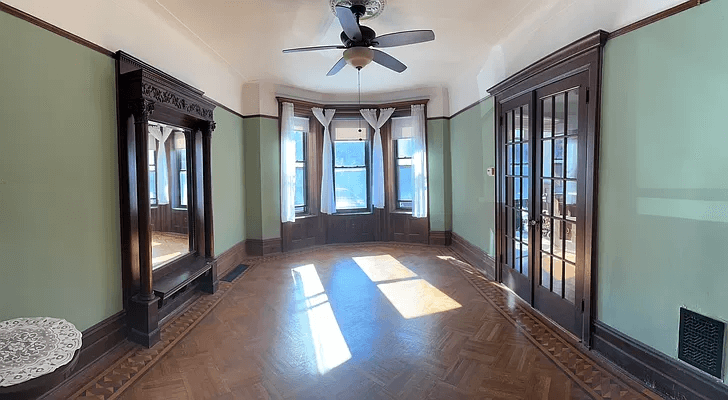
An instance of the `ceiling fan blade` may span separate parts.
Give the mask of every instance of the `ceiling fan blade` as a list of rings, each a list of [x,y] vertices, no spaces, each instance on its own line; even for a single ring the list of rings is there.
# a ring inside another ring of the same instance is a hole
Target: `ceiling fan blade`
[[[309,47],[295,48],[287,49],[283,50],[283,53],[308,52],[306,51],[310,51],[329,50],[340,49],[344,49],[347,47],[340,45],[329,45],[325,46],[317,46]]]
[[[374,46],[381,48],[401,46],[431,41],[435,39],[435,33],[431,30],[412,30],[410,31],[405,31],[387,34],[375,38],[374,41],[378,43]]]
[[[349,38],[356,42],[360,41],[362,37],[361,31],[356,17],[350,8],[340,6],[336,6],[336,14],[344,31]]]
[[[327,76],[332,76],[336,74],[347,65],[346,60],[342,57],[332,68],[327,74]]]
[[[407,69],[407,66],[402,63],[390,55],[381,51],[376,49],[372,49],[374,53],[373,61],[379,64],[396,72],[400,73]]]

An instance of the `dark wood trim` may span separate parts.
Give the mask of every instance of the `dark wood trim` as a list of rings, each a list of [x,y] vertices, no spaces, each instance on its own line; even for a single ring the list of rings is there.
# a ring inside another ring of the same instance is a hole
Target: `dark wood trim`
[[[246,247],[246,240],[242,240],[234,245],[232,247],[216,257],[217,267],[217,274],[218,278],[222,278],[231,270],[240,263],[241,260],[247,256]]]
[[[591,50],[600,48],[605,44],[609,34],[604,31],[600,30],[577,40],[566,46],[537,61],[506,79],[500,83],[487,90],[490,94],[497,97],[500,102],[506,101],[521,94],[525,91],[529,91],[533,89],[534,85],[529,84],[528,80],[546,71],[586,53]],[[513,89],[522,87],[523,85],[525,90],[519,91]],[[542,86],[552,82],[544,82],[539,85]],[[558,80],[562,77],[556,77]]]
[[[257,114],[253,115],[242,115],[243,120],[244,119],[257,118],[271,119],[275,120],[279,120],[279,118],[278,116],[274,116],[262,114]]]
[[[81,370],[96,360],[108,351],[125,339],[127,332],[125,311],[121,311],[113,315],[87,329],[82,332],[82,345],[78,365],[74,372]]]
[[[466,260],[466,261],[480,270],[485,274],[487,278],[493,280],[495,277],[495,260],[483,250],[471,243],[455,232],[451,232],[452,240],[452,249]]]
[[[689,0],[666,10],[650,16],[618,29],[610,33],[608,37],[609,40],[613,39],[659,21],[705,3],[710,0]]]
[[[372,103],[359,104],[353,103],[318,103],[310,101],[283,97],[276,97],[278,103],[287,102],[294,104],[294,112],[305,111],[309,113],[311,108],[316,107],[321,108],[336,109],[337,113],[356,112],[361,109],[374,108],[394,108],[397,110],[410,110],[412,105],[421,104],[427,105],[430,99],[419,99],[407,101],[394,102]]]
[[[0,1],[0,11],[16,17],[39,27],[90,49],[112,58],[116,58],[114,52],[60,28],[32,15],[11,6]]]
[[[431,245],[446,246],[450,246],[452,243],[452,231],[429,231],[429,244]]]
[[[42,397],[48,399],[67,398],[66,391],[74,392],[77,386],[82,386],[85,382],[87,377],[84,370],[92,364],[98,361],[103,361],[104,365],[113,363],[116,359],[114,356],[110,357],[110,352],[126,341],[127,330],[126,329],[126,315],[125,311],[121,311],[103,320],[82,332],[82,346],[79,352],[78,362],[64,381],[59,384],[47,392]],[[108,356],[110,359],[103,359]]]
[[[245,245],[247,254],[251,256],[262,256],[271,254],[282,253],[282,242],[281,238],[262,239],[247,239]]]
[[[213,104],[217,107],[219,107],[239,117],[240,118],[246,118],[244,115],[232,109],[213,99],[206,96],[203,96],[206,100]]]
[[[478,100],[455,113],[450,116],[449,119],[452,119],[468,110],[477,106],[492,97],[493,96],[489,95],[485,97]]]
[[[647,386],[663,394],[668,398],[691,400],[703,400],[728,399],[728,386],[711,376],[681,361],[668,356],[620,332],[600,321],[594,321],[593,349],[641,381]]]

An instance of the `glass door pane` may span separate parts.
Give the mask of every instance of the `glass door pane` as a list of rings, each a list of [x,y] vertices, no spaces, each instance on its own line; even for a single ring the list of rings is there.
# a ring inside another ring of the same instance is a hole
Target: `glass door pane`
[[[501,270],[504,283],[525,299],[530,300],[531,288],[530,278],[531,274],[531,233],[530,225],[531,221],[532,185],[532,131],[530,114],[532,110],[530,104],[532,97],[528,95],[503,105],[503,118],[501,128],[501,135],[503,146],[501,150],[505,166],[505,172],[502,176],[502,188],[504,192],[503,217],[504,221],[503,249],[504,255]]]
[[[579,164],[579,147],[585,147],[584,138],[586,128],[580,119],[586,118],[586,104],[584,98],[586,74],[580,74],[537,90],[536,103],[536,123],[537,131],[534,137],[535,161],[537,168],[533,177],[538,195],[534,217],[538,222],[538,232],[533,237],[537,242],[534,246],[534,271],[533,306],[563,327],[578,336],[582,333],[583,265],[582,244],[584,221],[578,205],[584,204],[579,177],[584,166]]]

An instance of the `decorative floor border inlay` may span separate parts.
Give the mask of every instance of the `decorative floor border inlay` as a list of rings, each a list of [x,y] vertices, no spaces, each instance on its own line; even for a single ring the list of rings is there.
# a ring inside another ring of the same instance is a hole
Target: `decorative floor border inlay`
[[[447,247],[384,242],[353,244],[329,245],[325,247],[341,249],[367,247],[374,245],[415,248],[438,248],[440,255],[452,257],[456,261],[450,263],[475,289],[545,355],[579,386],[596,399],[658,399],[662,398],[636,383],[627,383],[628,378],[623,379],[603,368],[532,314],[519,298],[496,283],[487,279],[480,271],[461,259],[456,252]],[[109,400],[116,399],[192,330],[222,299],[235,283],[257,266],[269,261],[287,258],[320,250],[320,247],[259,257],[247,257],[239,262],[250,266],[231,283],[220,281],[219,288],[215,294],[200,297],[177,317],[162,327],[161,341],[151,348],[136,347],[73,395],[71,399],[90,399]]]
[[[89,399],[110,400],[118,397],[171,349],[177,343],[182,339],[219,303],[222,298],[232,287],[233,283],[221,282],[215,294],[200,297],[177,317],[161,328],[161,341],[149,349],[139,346],[129,352],[118,361],[74,394],[70,399]]]
[[[537,347],[577,384],[596,399],[661,399],[661,397],[636,383],[629,384],[604,368],[558,334],[536,317],[523,305],[521,300],[498,284],[486,278],[482,272],[461,259],[457,253],[450,249],[442,249],[442,255],[452,257],[458,261],[449,263],[455,268],[475,287],[477,291],[507,319],[515,326]]]

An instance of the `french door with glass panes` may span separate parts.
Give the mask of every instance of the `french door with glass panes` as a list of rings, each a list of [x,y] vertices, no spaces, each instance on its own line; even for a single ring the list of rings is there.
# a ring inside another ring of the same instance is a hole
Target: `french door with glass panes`
[[[541,312],[578,337],[582,337],[585,269],[584,247],[585,229],[585,170],[587,108],[586,97],[588,74],[581,73],[549,85],[501,104],[500,147],[503,172],[500,174],[502,239],[500,248],[503,253],[500,264],[502,282]]]

